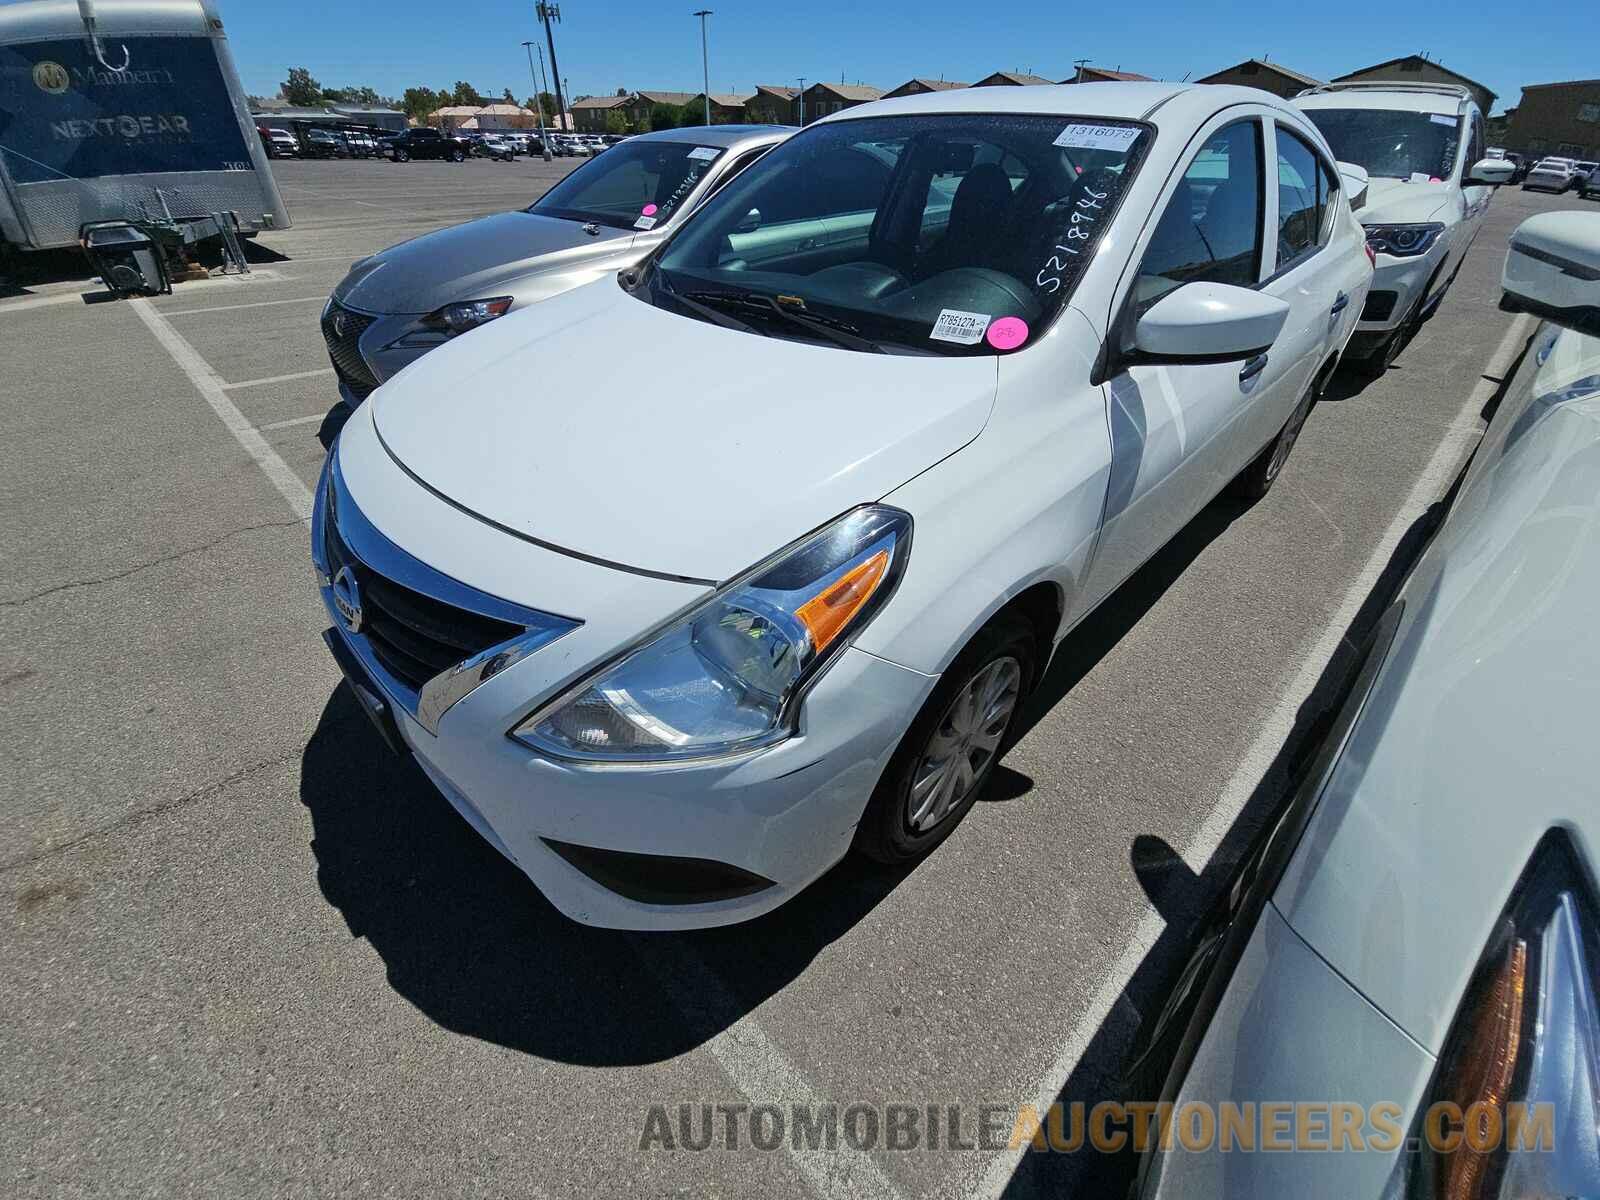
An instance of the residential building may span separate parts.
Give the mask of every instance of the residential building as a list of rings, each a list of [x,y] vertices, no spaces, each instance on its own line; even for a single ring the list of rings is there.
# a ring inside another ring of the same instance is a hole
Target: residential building
[[[533,110],[515,104],[496,103],[478,106],[462,105],[441,107],[429,116],[428,123],[446,132],[461,131],[481,131],[525,130],[536,128],[538,121]]]
[[[620,110],[624,123],[628,123],[627,108],[630,96],[589,96],[573,102],[570,108],[579,133],[606,133],[609,114]]]
[[[1536,156],[1556,155],[1588,160],[1600,160],[1600,79],[1523,86],[1521,102],[1508,114],[1510,118],[1502,144],[1505,148]]]
[[[1486,86],[1419,54],[1414,54],[1380,63],[1338,77],[1333,82],[1373,82],[1388,81],[1414,83],[1447,83],[1466,86],[1481,109],[1486,115],[1491,109],[1497,94]]]
[[[1016,86],[1049,85],[1055,81],[1036,75],[1016,72],[998,71],[974,83],[973,87],[998,86]]]
[[[644,130],[648,128],[651,111],[659,104],[679,110],[689,101],[695,98],[695,94],[651,90],[630,92],[625,109],[630,127],[635,130]]]
[[[798,125],[798,88],[775,85],[756,85],[755,92],[745,102],[746,122],[752,124]]]
[[[1283,98],[1291,98],[1300,92],[1320,85],[1323,81],[1267,60],[1252,58],[1198,79],[1197,83],[1248,86],[1267,91]]]
[[[1071,83],[1124,81],[1151,81],[1151,77],[1141,74],[1097,67],[1087,64],[1079,65],[1073,77],[1060,82]]]
[[[828,115],[865,103],[882,98],[884,93],[881,89],[870,85],[818,83],[806,88],[804,95],[804,116],[807,124]]]
[[[710,93],[711,124],[743,123],[746,119],[745,104],[750,97],[745,95]],[[699,121],[704,122],[704,113],[707,97],[705,93],[693,95],[686,103],[686,108],[697,112]]]
[[[932,92],[965,88],[971,85],[967,83],[917,77],[909,80],[884,94],[884,99],[925,94]]]

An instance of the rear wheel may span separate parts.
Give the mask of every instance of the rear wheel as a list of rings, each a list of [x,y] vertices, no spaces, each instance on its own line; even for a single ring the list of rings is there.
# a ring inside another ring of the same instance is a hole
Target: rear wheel
[[[1007,744],[1020,705],[1034,679],[1037,654],[1032,629],[1018,617],[999,617],[979,632],[949,667],[900,742],[857,827],[854,846],[863,855],[886,864],[908,863],[929,854],[961,821],[981,793]]]
[[[394,162],[401,163],[409,161],[410,157],[409,153],[406,149],[397,147],[393,152]]]
[[[451,150],[448,156],[449,161],[453,163],[459,163],[465,160],[465,155],[459,147]]]

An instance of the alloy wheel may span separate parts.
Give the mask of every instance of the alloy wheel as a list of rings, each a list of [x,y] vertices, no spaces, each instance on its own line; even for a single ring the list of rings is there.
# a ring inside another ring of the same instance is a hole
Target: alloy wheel
[[[936,827],[969,796],[993,763],[1021,695],[1022,673],[1020,661],[1007,655],[987,663],[958,694],[939,721],[917,765],[907,797],[905,813],[907,827],[921,834]]]

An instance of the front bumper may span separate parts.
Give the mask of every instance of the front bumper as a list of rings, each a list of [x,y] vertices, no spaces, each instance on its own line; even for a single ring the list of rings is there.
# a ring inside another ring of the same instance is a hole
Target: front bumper
[[[633,577],[517,541],[447,505],[392,468],[379,494],[368,490],[382,466],[372,456],[371,416],[356,415],[334,455],[342,457],[348,439],[355,443],[347,481],[372,522],[384,527],[396,511],[411,514],[435,545],[454,547],[457,577],[460,564],[474,559],[502,576],[482,581],[496,595],[516,595],[503,581],[518,573],[542,586],[577,581],[561,601],[563,611],[583,612],[574,593],[587,587],[595,597],[583,625],[520,660],[454,703],[430,731],[416,716],[414,700],[371,671],[365,681],[391,712],[400,740],[451,804],[486,840],[522,869],[559,910],[576,921],[613,928],[682,929],[734,923],[776,908],[844,856],[864,808],[891,753],[936,680],[853,648],[842,654],[805,700],[798,736],[760,752],[674,767],[589,766],[548,759],[507,735],[527,714],[648,626],[680,609],[699,589]],[[641,898],[641,889],[609,887],[552,844],[719,865],[760,882],[741,894],[666,902]],[[361,633],[351,634],[325,581],[320,590],[338,642],[359,655]],[[313,538],[326,517],[328,481],[326,470],[313,517]],[[546,606],[545,595],[515,596],[519,603]]]
[[[1380,253],[1376,257],[1374,278],[1356,329],[1356,339],[1379,340],[1403,324],[1420,305],[1427,303],[1430,297],[1426,293],[1448,253],[1451,233],[1448,229],[1425,254],[1412,257],[1401,257]]]

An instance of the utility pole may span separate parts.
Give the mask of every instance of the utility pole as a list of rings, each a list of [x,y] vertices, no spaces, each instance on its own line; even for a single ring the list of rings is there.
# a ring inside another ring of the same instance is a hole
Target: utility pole
[[[535,8],[540,21],[544,24],[550,56],[550,76],[554,82],[557,111],[555,120],[558,130],[564,130],[564,115],[567,111],[553,38],[553,24],[560,21],[560,5],[539,0]]]
[[[805,107],[804,95],[806,79],[805,77],[798,77],[799,91],[797,95],[799,111],[799,125],[804,126]]]
[[[546,134],[542,114],[541,86],[538,75],[534,72],[533,49],[536,44],[530,40],[522,43],[527,52],[534,93],[534,100],[542,150],[542,156],[545,162],[551,162],[553,157],[549,139]]]
[[[712,14],[712,10],[699,10],[692,14],[700,19],[702,36],[703,79],[705,110],[705,123],[708,127],[712,124],[709,91],[709,77],[706,18]]]

